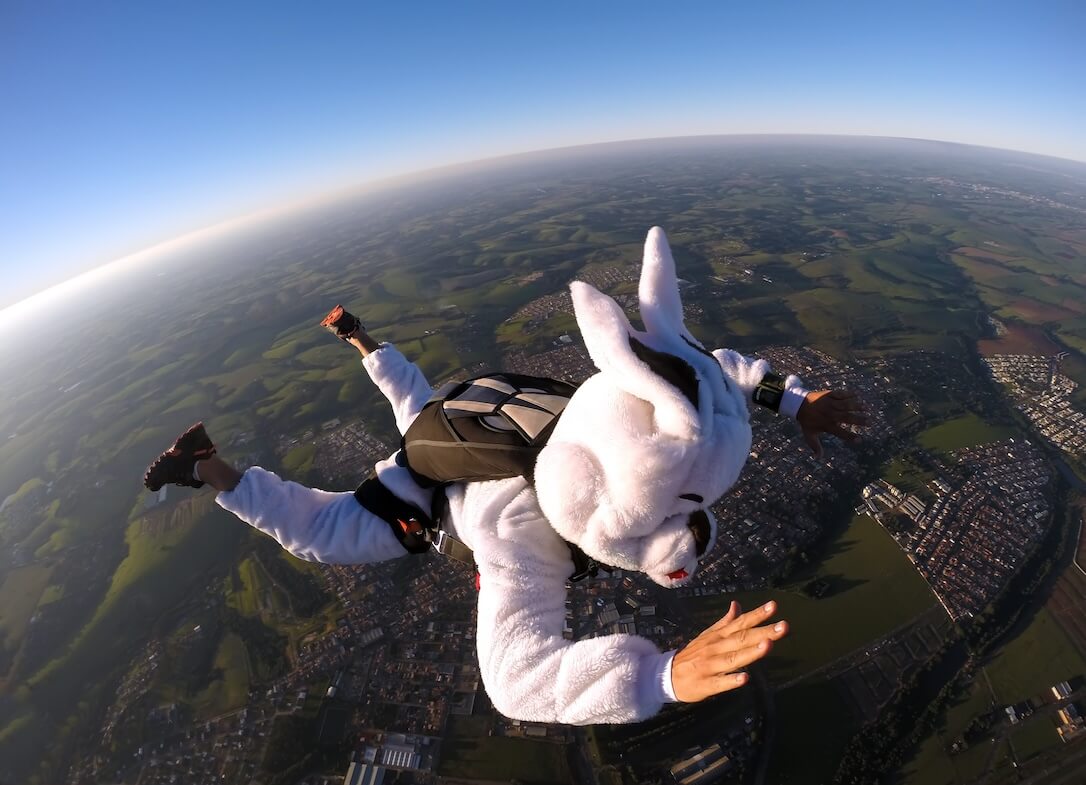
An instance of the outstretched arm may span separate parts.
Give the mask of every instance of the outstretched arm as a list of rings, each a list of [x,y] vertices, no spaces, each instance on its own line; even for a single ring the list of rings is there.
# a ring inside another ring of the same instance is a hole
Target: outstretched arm
[[[790,374],[784,381],[784,389],[778,412],[794,419],[800,424],[806,443],[819,458],[824,454],[818,434],[830,433],[850,443],[860,438],[855,432],[845,429],[845,425],[865,425],[867,421],[861,404],[855,393],[844,390],[810,392],[803,387],[800,378]],[[718,349],[712,353],[727,376],[740,387],[749,402],[755,389],[771,370],[766,360],[756,360],[729,349]]]
[[[729,379],[739,387],[748,403],[752,402],[753,393],[758,385],[772,370],[767,360],[747,357],[731,349],[717,349],[712,353]],[[790,375],[784,380],[784,391],[778,411],[783,415],[795,419],[808,391],[804,388],[798,376]]]
[[[540,514],[531,512],[535,497],[528,490],[507,509],[512,514],[497,523],[497,537],[475,547],[479,570],[478,654],[484,684],[495,707],[508,717],[529,721],[579,724],[636,722],[652,716],[669,700],[696,701],[746,684],[741,669],[770,652],[771,643],[787,634],[786,623],[770,624],[774,603],[741,616],[737,604],[724,617],[676,654],[660,652],[653,643],[636,635],[614,634],[571,643],[563,637],[567,577],[572,569],[567,549]]]
[[[575,643],[564,639],[566,580],[572,569],[567,553],[535,554],[527,546],[503,548],[505,553],[488,553],[479,564],[479,602],[477,644],[482,677],[492,703],[504,716],[525,721],[574,724],[621,723],[643,720],[658,712],[667,698],[662,679],[671,658],[646,639],[630,635],[608,635]]]
[[[401,434],[405,433],[408,427],[431,396],[433,391],[420,369],[391,344],[381,344],[375,350],[364,353],[363,365],[370,377],[389,401],[392,407],[397,427]]]

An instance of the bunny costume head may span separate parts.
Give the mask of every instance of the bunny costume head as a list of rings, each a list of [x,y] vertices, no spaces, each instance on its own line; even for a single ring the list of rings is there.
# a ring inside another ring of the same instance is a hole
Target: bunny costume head
[[[535,485],[540,506],[555,530],[594,559],[620,568],[642,571],[665,588],[683,585],[695,571],[699,557],[713,548],[717,525],[708,508],[734,484],[748,456],[752,439],[747,404],[737,385],[724,374],[719,363],[685,328],[673,259],[663,230],[655,226],[647,236],[639,289],[640,311],[645,331],[634,329],[616,302],[585,283],[573,282],[571,289],[576,318],[591,358],[599,371],[576,391],[535,464]]]

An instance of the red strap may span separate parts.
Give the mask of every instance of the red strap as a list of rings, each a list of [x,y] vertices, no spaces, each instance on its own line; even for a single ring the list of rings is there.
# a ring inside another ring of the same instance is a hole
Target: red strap
[[[476,571],[474,579],[474,584],[477,591],[481,590],[480,589],[480,573]]]

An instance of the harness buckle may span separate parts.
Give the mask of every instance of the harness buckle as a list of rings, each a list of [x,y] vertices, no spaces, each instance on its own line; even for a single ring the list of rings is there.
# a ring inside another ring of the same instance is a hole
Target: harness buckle
[[[432,544],[435,550],[445,556],[469,565],[474,565],[473,551],[467,545],[448,534],[445,530],[439,529],[433,539]]]

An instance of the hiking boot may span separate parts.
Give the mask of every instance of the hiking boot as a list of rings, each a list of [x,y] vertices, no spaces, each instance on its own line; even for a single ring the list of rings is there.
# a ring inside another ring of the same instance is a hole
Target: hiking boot
[[[194,477],[193,470],[197,461],[206,459],[215,454],[216,449],[206,432],[202,422],[198,422],[181,435],[169,449],[161,454],[151,465],[145,474],[144,483],[148,490],[156,493],[165,483],[196,488],[202,488],[204,483]]]
[[[365,328],[357,317],[345,310],[342,306],[337,304],[319,324],[342,340],[346,341],[358,331]]]

